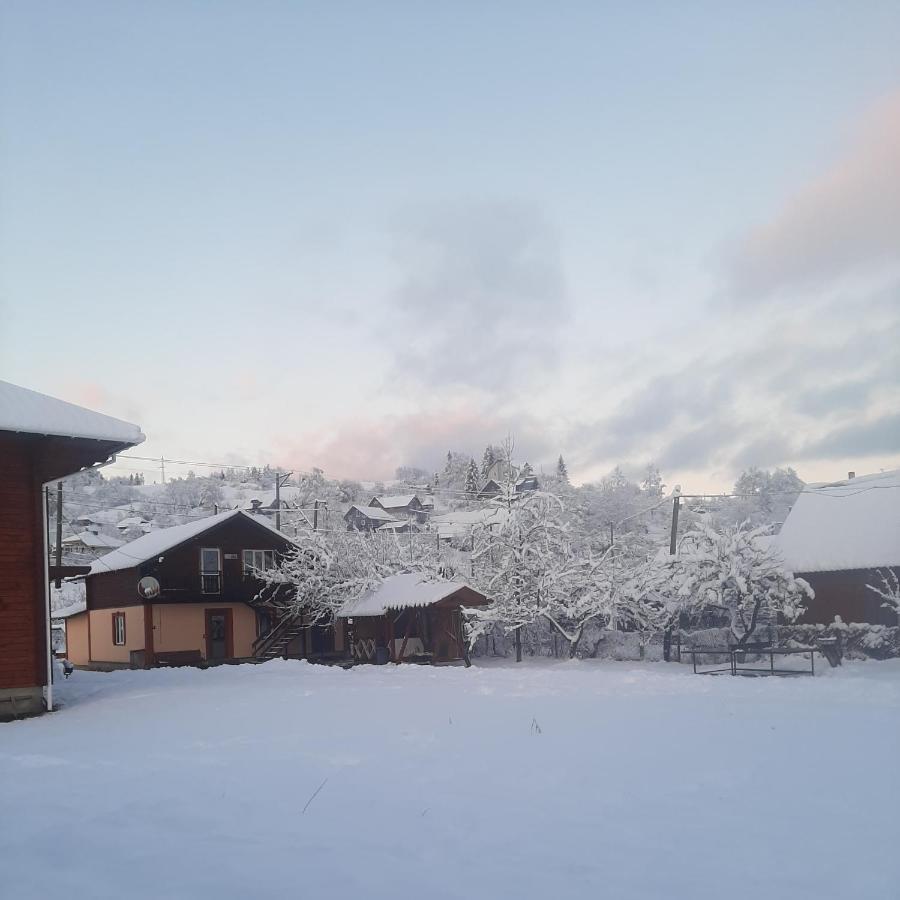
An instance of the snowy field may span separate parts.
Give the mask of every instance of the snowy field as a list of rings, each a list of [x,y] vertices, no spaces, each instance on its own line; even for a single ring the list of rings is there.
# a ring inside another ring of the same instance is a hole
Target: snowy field
[[[900,662],[853,664],[812,679],[751,679],[693,676],[687,666],[589,662],[487,665],[473,668],[363,667],[350,671],[278,661],[266,665],[106,674],[78,672],[57,691],[65,707],[51,716],[0,726],[0,894],[4,898],[168,898],[457,898],[894,898],[900,897],[900,818]]]

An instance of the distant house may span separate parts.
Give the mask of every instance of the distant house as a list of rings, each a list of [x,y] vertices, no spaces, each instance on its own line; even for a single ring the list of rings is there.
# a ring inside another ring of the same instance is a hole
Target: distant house
[[[429,524],[431,529],[436,532],[441,540],[461,539],[471,535],[475,529],[484,528],[495,531],[500,529],[508,517],[508,511],[505,506],[491,504],[475,510],[458,510],[432,517]]]
[[[256,571],[273,567],[278,557],[292,546],[292,542],[262,519],[237,509],[176,526],[153,531],[95,561],[85,579],[85,609],[66,618],[68,657],[74,664],[87,667],[137,667],[253,658],[256,639],[270,626],[269,611],[259,597],[261,584]]]
[[[393,516],[382,508],[377,506],[366,506],[352,505],[344,515],[344,520],[347,525],[348,530],[365,531],[372,531],[387,523],[396,521]]]
[[[67,553],[73,553],[95,557],[109,552],[123,545],[125,541],[119,538],[112,537],[101,533],[95,524],[76,534],[62,539],[63,550]]]
[[[3,563],[0,567],[0,719],[35,714],[53,707],[48,623],[49,595],[44,563],[47,553],[43,485],[110,460],[114,455],[145,440],[138,426],[5,382],[0,384],[0,493],[0,553]]]
[[[815,598],[807,601],[807,610],[801,621],[828,624],[838,615],[845,622],[862,622],[897,625],[897,616],[882,606],[883,601],[866,586],[877,583],[877,570],[890,569],[900,574],[900,469],[826,484],[807,486],[790,511],[775,542],[791,572],[807,580],[815,591]]]
[[[373,496],[369,503],[369,507],[378,507],[389,513],[393,517],[399,519],[412,519],[423,524],[427,518],[424,506],[416,494],[406,494],[404,495],[382,496]]]
[[[464,583],[444,580],[426,581],[418,573],[393,575],[355,600],[347,602],[339,612],[337,629],[343,642],[357,662],[376,661],[380,647],[391,661],[399,662],[409,659],[443,662],[468,659],[461,608],[487,604],[487,597]]]
[[[494,479],[489,479],[479,489],[477,497],[483,499],[491,499],[506,500],[509,491],[510,499],[515,499],[520,495],[539,490],[539,483],[537,477],[533,473],[518,478],[507,486],[506,482],[501,483]]]

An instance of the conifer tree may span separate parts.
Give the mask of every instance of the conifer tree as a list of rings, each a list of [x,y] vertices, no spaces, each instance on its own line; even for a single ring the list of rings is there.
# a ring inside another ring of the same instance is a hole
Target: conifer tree
[[[561,454],[558,459],[557,468],[557,476],[566,483],[569,483],[569,478],[566,465]]]

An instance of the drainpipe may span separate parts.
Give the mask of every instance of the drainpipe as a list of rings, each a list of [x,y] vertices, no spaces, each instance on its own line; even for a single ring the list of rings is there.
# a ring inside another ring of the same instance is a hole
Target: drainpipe
[[[48,537],[49,521],[48,510],[50,481],[42,485],[42,509],[44,596],[46,627],[47,681],[45,698],[46,706],[48,712],[53,710],[53,684],[52,680],[53,672],[52,642],[51,633],[51,599],[49,572],[49,546]]]

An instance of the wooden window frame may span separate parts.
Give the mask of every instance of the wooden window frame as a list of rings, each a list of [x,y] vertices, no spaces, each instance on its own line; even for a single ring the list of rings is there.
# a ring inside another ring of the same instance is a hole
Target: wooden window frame
[[[242,564],[242,572],[245,577],[255,577],[257,572],[267,570],[275,567],[275,551],[270,549],[244,549],[241,556]],[[248,567],[247,559],[247,554],[262,554],[263,565],[261,569],[252,562]],[[271,556],[271,566],[266,566],[266,555]]]
[[[111,618],[112,622],[112,640],[113,646],[126,646],[127,641],[126,620],[126,613],[119,611],[113,613]],[[118,634],[117,623],[121,622],[121,640],[118,640]]]
[[[199,563],[201,583],[201,593],[204,595],[218,595],[222,593],[222,580],[223,576],[222,565],[222,553],[221,548],[215,547],[201,547],[199,555],[200,556]],[[217,571],[207,571],[204,567],[204,554],[207,552],[215,552],[217,555]],[[214,590],[207,590],[207,579],[216,578],[215,584],[216,586]]]

